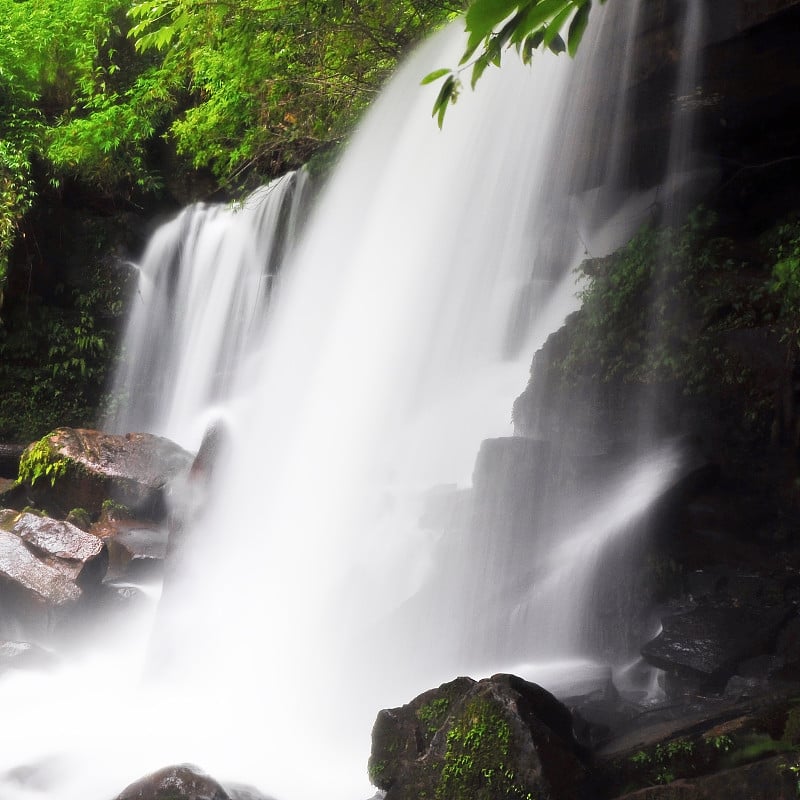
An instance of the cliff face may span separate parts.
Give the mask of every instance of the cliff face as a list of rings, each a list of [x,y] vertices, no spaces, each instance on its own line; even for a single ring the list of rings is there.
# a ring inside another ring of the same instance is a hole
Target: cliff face
[[[667,136],[676,109],[692,115],[707,193],[722,210],[755,226],[765,224],[771,216],[792,205],[792,188],[800,172],[800,58],[797,44],[800,33],[800,4],[795,0],[773,0],[769,2],[706,0],[701,4],[700,33],[702,43],[697,80],[686,95],[676,96],[683,30],[680,4],[666,0],[652,0],[644,5],[633,63],[635,72],[629,123],[630,185],[642,187],[658,181],[665,169],[668,149]]]
[[[793,288],[800,278],[800,2],[707,2],[701,67],[690,96],[674,99],[680,19],[674,4],[657,0],[645,5],[635,59],[637,68],[628,132],[631,161],[627,180],[631,187],[651,186],[665,171],[672,112],[681,101],[693,115],[694,164],[691,199],[679,197],[686,215],[669,214],[669,195],[653,217],[674,225],[650,226],[617,253],[583,264],[584,306],[534,355],[530,383],[513,407],[517,435],[559,443],[578,463],[612,459],[631,463],[637,454],[670,440],[704,464],[695,477],[665,502],[648,524],[651,554],[639,564],[639,590],[667,616],[681,611],[680,620],[703,619],[705,640],[730,639],[714,621],[749,608],[774,608],[783,622],[800,569],[800,378],[798,338],[800,308]],[[757,674],[759,680],[800,678],[798,667],[775,649],[774,636],[758,652],[780,666]],[[671,676],[670,692],[679,696],[697,676],[682,665],[653,661]],[[718,692],[731,677],[744,680],[746,669],[732,659],[715,679]],[[691,650],[696,631],[680,639],[674,650]]]

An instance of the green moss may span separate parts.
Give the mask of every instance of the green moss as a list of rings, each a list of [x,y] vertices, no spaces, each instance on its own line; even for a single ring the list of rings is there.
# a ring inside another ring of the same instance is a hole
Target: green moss
[[[475,697],[467,703],[448,732],[443,767],[435,796],[437,800],[534,800],[532,794],[520,783],[509,764],[509,747],[511,736],[511,729],[494,704],[482,697]]]
[[[446,697],[439,697],[421,706],[416,712],[417,719],[425,726],[429,734],[433,734],[437,732],[445,722],[450,706],[450,699]]]
[[[732,750],[728,761],[730,766],[737,766],[749,763],[773,755],[794,750],[794,746],[790,742],[782,740],[777,740],[767,734],[753,733],[741,738],[736,748]]]
[[[55,453],[50,442],[51,432],[28,448],[21,456],[19,466],[18,481],[22,483],[29,483],[32,487],[42,476],[50,479],[51,486],[55,485],[57,479],[65,474],[70,462],[69,458],[55,457]]]
[[[368,766],[368,773],[370,781],[373,785],[378,785],[378,782],[388,766],[386,761],[379,761],[375,762],[370,762]]]
[[[91,515],[85,508],[74,508],[67,514],[66,521],[71,523],[82,529],[87,529],[91,524]]]
[[[107,497],[102,503],[101,508],[101,512],[103,515],[113,519],[116,518],[132,517],[131,509],[127,506]]]
[[[767,424],[774,402],[774,391],[764,389],[751,367],[725,339],[733,330],[762,329],[773,325],[776,303],[771,289],[772,281],[766,264],[753,264],[738,258],[735,241],[717,235],[714,215],[698,208],[681,228],[643,228],[628,244],[608,257],[588,260],[580,266],[582,308],[570,320],[562,354],[553,364],[564,385],[572,386],[584,381],[615,384],[671,385],[686,397],[711,397],[737,404],[736,416],[747,429],[761,429]]]

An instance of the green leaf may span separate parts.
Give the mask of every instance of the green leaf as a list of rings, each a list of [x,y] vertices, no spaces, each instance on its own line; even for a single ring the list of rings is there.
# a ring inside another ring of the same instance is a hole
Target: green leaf
[[[425,85],[429,84],[452,72],[449,68],[442,68],[433,71],[428,74],[421,80],[420,85]]]
[[[478,81],[488,66],[490,62],[487,52],[485,53],[475,61],[473,68],[471,79],[471,88],[474,89]]]
[[[543,43],[548,48],[558,35],[561,29],[573,11],[573,7],[571,5],[562,9],[552,20],[549,24],[545,33]],[[566,48],[561,49],[553,52],[563,52]]]
[[[491,33],[494,27],[501,22],[519,6],[519,0],[475,0],[469,8],[466,14],[466,28],[471,33],[470,40],[474,36],[479,37],[479,41]]]
[[[549,49],[555,54],[557,55],[566,51],[566,46],[563,40],[560,35],[556,35],[549,45]]]
[[[486,36],[486,34],[479,34],[471,33],[468,39],[467,45],[458,64],[463,65],[467,63]]]
[[[544,36],[544,29],[540,29],[526,38],[524,42],[521,55],[524,64],[528,64],[531,63],[533,51],[541,46]]]
[[[569,27],[567,44],[569,55],[574,58],[587,26],[591,7],[591,0],[587,0],[577,11]]]
[[[572,0],[538,0],[526,8],[527,10],[517,29],[512,37],[512,43],[516,43],[521,41],[529,34],[546,23],[559,13],[566,7],[572,7]]]
[[[438,95],[434,103],[432,116],[437,116],[438,127],[441,129],[448,104],[452,101],[456,88],[456,79],[454,75],[450,75],[442,86]]]

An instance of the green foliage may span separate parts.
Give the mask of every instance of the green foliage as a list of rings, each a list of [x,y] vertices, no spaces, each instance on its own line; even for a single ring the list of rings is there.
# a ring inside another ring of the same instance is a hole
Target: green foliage
[[[582,309],[574,319],[568,347],[557,366],[568,383],[580,377],[602,382],[617,381],[650,384],[674,383],[687,395],[725,392],[749,381],[749,371],[722,345],[726,331],[763,324],[772,312],[764,279],[750,280],[747,264],[734,260],[732,241],[714,235],[715,217],[699,208],[681,228],[644,228],[623,248],[609,257],[585,261],[580,268]]]
[[[17,303],[7,308],[0,323],[0,390],[4,399],[0,409],[0,436],[15,440],[31,440],[59,425],[79,427],[92,424],[96,416],[98,404],[112,368],[124,289],[116,275],[99,262],[87,269],[84,287],[55,287],[57,304],[45,305],[37,296],[30,296],[25,303]]]
[[[508,764],[511,729],[499,712],[498,708],[485,698],[475,697],[467,703],[448,732],[443,768],[435,796],[437,800],[462,800],[468,796],[472,800],[534,800],[533,796],[521,784]]]
[[[691,740],[680,738],[664,743],[659,743],[653,749],[639,751],[631,758],[631,762],[638,767],[643,768],[647,771],[652,782],[658,784],[664,784],[672,782],[678,777],[691,773],[694,768],[692,760],[695,750],[695,745]]]
[[[445,721],[450,707],[450,700],[446,697],[439,697],[423,705],[416,711],[416,715],[420,722],[424,724],[427,728],[428,733],[435,733],[442,725]]]
[[[377,761],[379,762],[370,763],[368,767],[368,775],[371,783],[375,784],[376,786],[381,776],[388,766],[386,761]]]
[[[129,13],[133,25],[130,31],[138,54],[156,54],[163,68],[191,92],[189,106],[171,121],[169,132],[179,151],[196,166],[210,167],[223,185],[238,181],[244,170],[255,168],[268,172],[305,161],[314,150],[340,139],[358,117],[409,45],[459,10],[459,3],[412,0],[389,4],[380,0],[307,0],[302,3],[277,3],[272,0],[248,0],[235,6],[194,0],[146,0],[134,4]]]
[[[489,65],[500,66],[504,50],[513,47],[524,63],[529,64],[536,49],[548,49],[556,55],[566,51],[574,58],[587,27],[593,0],[483,0],[472,0],[465,17],[465,27],[468,38],[458,68],[435,70],[423,78],[422,83],[427,84],[444,77],[445,81],[434,103],[433,114],[441,127],[449,105],[456,102],[461,84],[461,73],[471,69],[471,85],[473,89]],[[566,29],[566,43],[562,35]]]
[[[69,460],[65,458],[54,458],[54,453],[49,441],[50,433],[27,449],[23,454],[20,460],[18,478],[19,483],[27,483],[33,486],[39,478],[46,477],[50,479],[51,486],[55,485],[56,480],[64,475],[69,465]]]
[[[704,738],[704,742],[711,745],[716,750],[723,753],[726,753],[732,750],[734,746],[734,740],[728,734],[720,734]]]
[[[300,3],[248,0],[233,5],[202,0],[143,0],[132,5],[121,0],[0,0],[0,281],[1,292],[12,247],[41,187],[33,184],[34,165],[41,170],[43,185],[59,188],[68,180],[78,180],[111,196],[129,198],[161,189],[163,157],[201,168],[210,168],[222,186],[242,188],[253,171],[259,181],[306,160],[312,153],[341,140],[410,45],[461,9],[459,0],[404,0],[395,4],[379,0],[304,0]]]
[[[770,252],[773,258],[771,289],[780,300],[780,322],[782,339],[787,345],[787,357],[793,359],[800,346],[800,220],[780,225],[772,235],[773,242]]]

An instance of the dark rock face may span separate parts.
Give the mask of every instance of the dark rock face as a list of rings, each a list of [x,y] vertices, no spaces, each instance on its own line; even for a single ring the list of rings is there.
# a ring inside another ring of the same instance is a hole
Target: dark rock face
[[[114,800],[232,800],[230,796],[217,781],[204,773],[195,766],[185,764],[164,768],[131,784],[118,795]]]
[[[514,676],[498,675],[478,682],[468,678],[459,678],[421,695],[404,707],[380,711],[373,730],[373,744],[369,764],[370,778],[375,785],[386,791],[386,800],[418,800],[422,798],[453,800],[468,797],[472,800],[499,800],[530,797],[573,800],[582,796],[586,774],[572,732],[572,720],[569,711],[544,689]]]
[[[95,430],[60,428],[26,450],[22,462],[40,448],[47,449],[44,457],[48,463],[61,465],[53,483],[45,475],[34,481],[26,480],[26,486],[31,504],[48,509],[52,514],[63,517],[74,508],[82,508],[97,516],[104,501],[110,499],[129,508],[138,516],[145,519],[160,520],[166,515],[165,494],[168,483],[175,477],[188,471],[192,462],[191,454],[164,438],[142,433],[131,433],[124,436],[106,434]]]
[[[617,800],[719,800],[724,797],[728,800],[754,800],[758,798],[773,800],[794,800],[797,796],[797,779],[792,769],[794,762],[790,759],[779,756],[736,768],[689,780],[678,780],[663,786],[654,786],[621,796]]]
[[[679,683],[683,680],[707,688],[720,688],[734,672],[739,664],[750,658],[764,653],[791,612],[790,608],[753,608],[707,603],[682,614],[668,616],[662,619],[663,630],[657,637],[642,648],[642,654],[649,663],[664,670]]]
[[[0,477],[7,478],[16,478],[18,471],[20,458],[25,449],[25,445],[5,443],[0,443]]]

